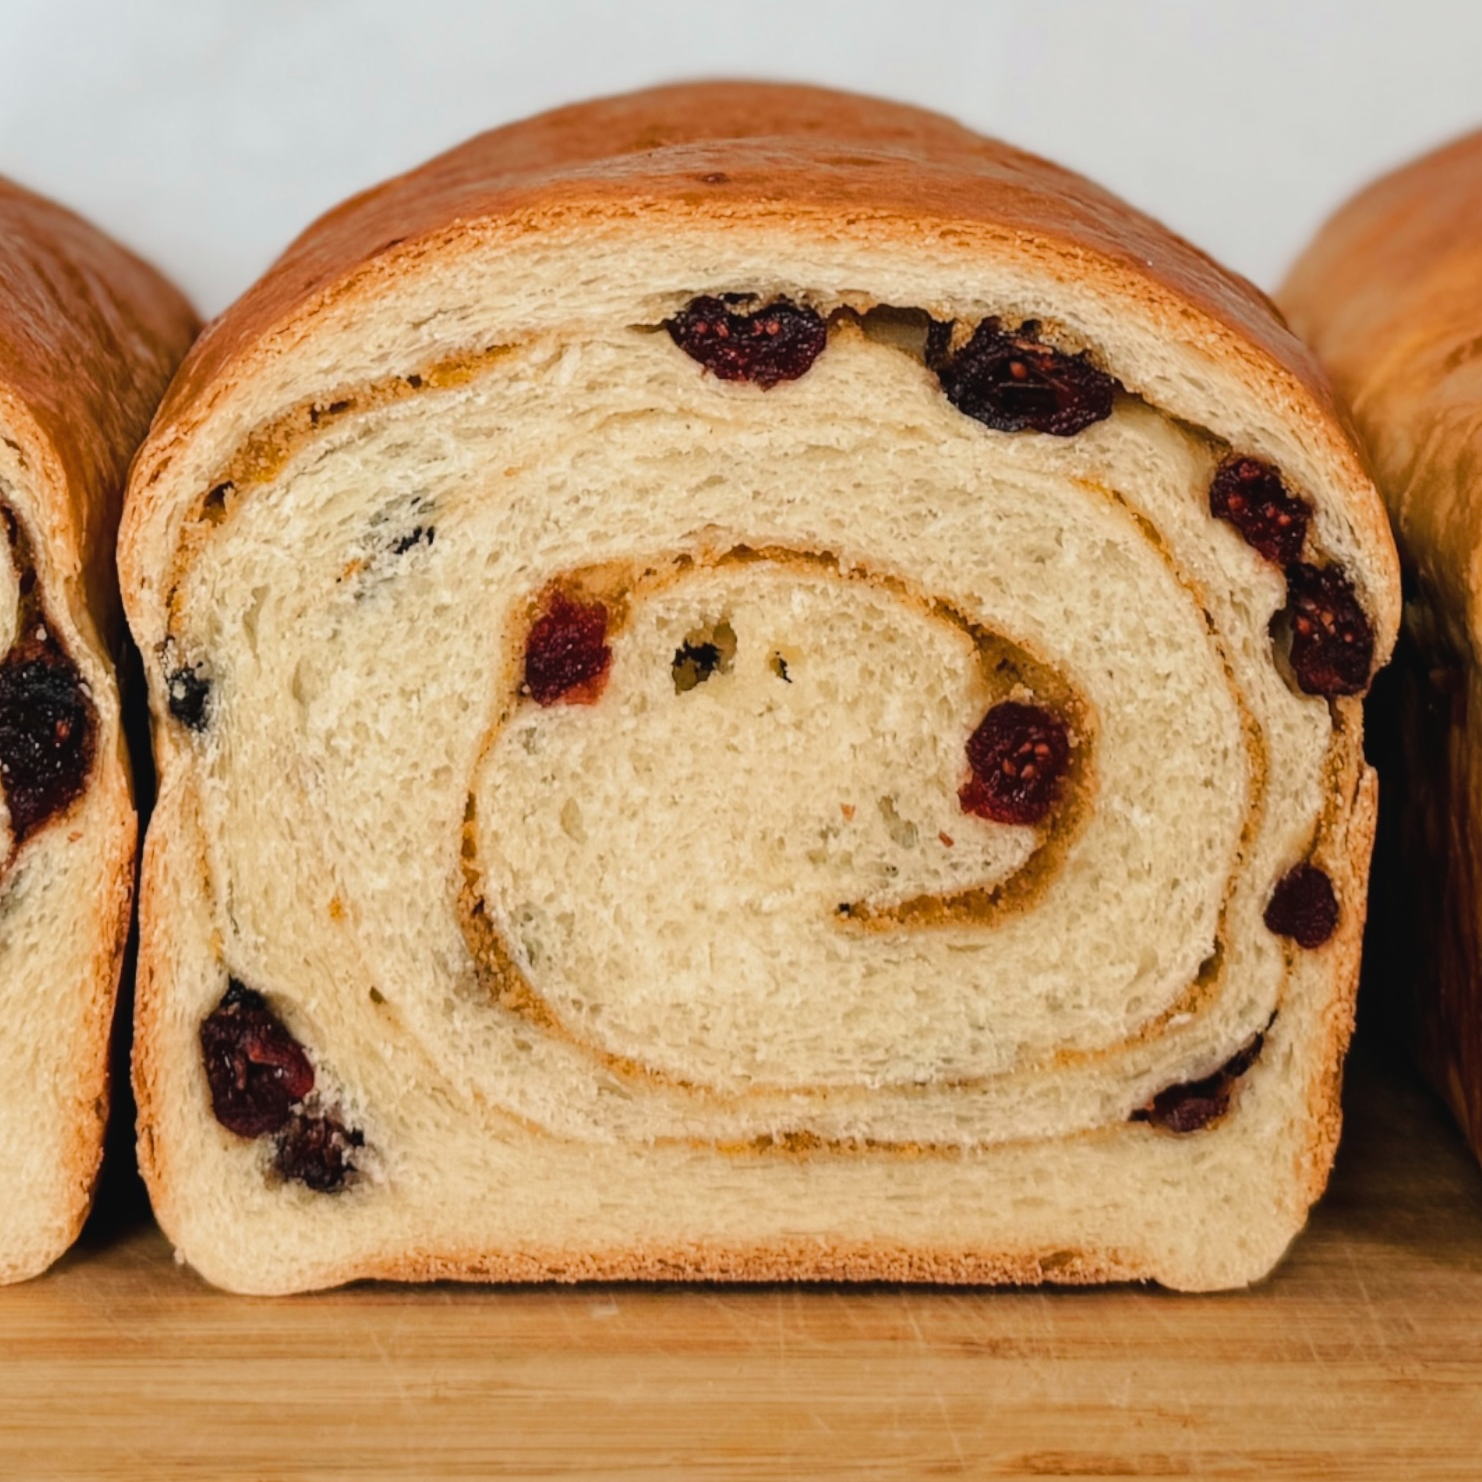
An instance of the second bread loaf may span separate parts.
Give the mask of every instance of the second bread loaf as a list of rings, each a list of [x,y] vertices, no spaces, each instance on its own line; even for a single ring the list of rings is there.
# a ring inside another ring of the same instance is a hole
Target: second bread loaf
[[[109,1031],[133,897],[136,824],[114,667],[123,635],[114,566],[114,545],[128,461],[196,327],[190,308],[158,274],[71,213],[18,187],[0,181],[0,1068],[0,1282],[34,1276],[71,1244],[86,1214],[99,1164],[108,1098]]]
[[[1482,135],[1473,133],[1371,185],[1339,211],[1305,252],[1283,290],[1284,307],[1321,356],[1354,409],[1395,527],[1407,576],[1404,638],[1385,704],[1394,766],[1385,779],[1394,823],[1398,907],[1389,918],[1392,934],[1410,948],[1395,965],[1422,1063],[1482,1156],[1482,664],[1482,501],[1477,492],[1482,422]]]

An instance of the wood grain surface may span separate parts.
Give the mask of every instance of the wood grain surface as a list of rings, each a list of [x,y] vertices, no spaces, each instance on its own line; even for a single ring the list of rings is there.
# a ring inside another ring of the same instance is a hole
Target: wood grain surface
[[[1406,1074],[1364,1055],[1349,1073],[1347,1131],[1330,1191],[1277,1275],[1249,1292],[1197,1298],[1129,1288],[1068,1292],[819,1287],[492,1288],[364,1286],[303,1298],[252,1300],[217,1294],[180,1266],[148,1218],[103,1211],[78,1248],[45,1278],[0,1291],[0,1475],[7,1479],[616,1478],[1158,1477],[1465,1480],[1482,1477],[1482,1177],[1438,1104]]]

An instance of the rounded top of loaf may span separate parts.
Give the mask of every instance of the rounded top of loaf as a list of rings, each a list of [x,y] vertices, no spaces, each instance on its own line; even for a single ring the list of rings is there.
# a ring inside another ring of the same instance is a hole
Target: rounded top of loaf
[[[172,372],[199,326],[189,303],[158,272],[71,211],[8,180],[0,179],[0,429],[13,448],[22,501],[40,536],[48,575],[71,593],[71,583],[81,576],[89,605],[107,629],[116,600],[112,549],[127,467]]]
[[[1128,320],[1161,333],[1178,355],[1223,362],[1229,375],[1279,423],[1322,481],[1342,490],[1355,528],[1382,657],[1390,646],[1397,617],[1398,582],[1386,523],[1345,418],[1323,373],[1265,295],[1147,216],[1071,172],[919,108],[805,85],[698,81],[570,106],[482,134],[405,175],[363,192],[321,217],[198,341],[168,396],[134,479],[138,498],[167,472],[174,450],[260,369],[305,341],[317,319],[375,297],[428,262],[558,230],[626,222],[658,236],[700,219],[729,229],[773,228],[887,245],[906,252],[978,252],[1120,305]],[[1235,417],[1221,435],[1236,437],[1251,419]],[[1112,366],[1130,389],[1141,390],[1125,364]]]
[[[1452,142],[1380,178],[1339,208],[1304,252],[1283,288],[1283,298],[1351,405],[1372,454],[1382,490],[1409,558],[1442,597],[1441,615],[1455,643],[1482,644],[1482,608],[1476,571],[1482,546],[1482,508],[1475,495],[1477,459],[1482,455],[1482,354],[1482,131]]]
[[[177,417],[249,344],[375,260],[445,236],[482,219],[586,209],[637,213],[661,203],[724,219],[797,206],[916,222],[980,224],[1025,242],[1036,239],[1076,248],[1086,257],[1079,270],[1120,269],[1125,290],[1143,284],[1149,296],[1172,296],[1222,323],[1304,383],[1327,414],[1338,415],[1323,376],[1265,294],[1150,218],[1079,175],[921,108],[803,85],[719,81],[671,85],[573,105],[483,133],[411,171],[351,197],[309,226],[256,284],[208,328],[195,347],[165,406],[166,417]]]
[[[128,459],[173,368],[196,331],[197,321],[185,298],[153,268],[67,208],[0,177],[0,406],[20,402],[52,443],[75,483],[84,488],[121,483]]]
[[[1282,290],[1283,301],[1310,331],[1326,365],[1340,377],[1380,360],[1390,348],[1411,337],[1433,338],[1438,327],[1433,317],[1449,308],[1456,319],[1477,319],[1482,301],[1482,135],[1480,131],[1455,140],[1375,180],[1341,206],[1324,225],[1293,268]]]

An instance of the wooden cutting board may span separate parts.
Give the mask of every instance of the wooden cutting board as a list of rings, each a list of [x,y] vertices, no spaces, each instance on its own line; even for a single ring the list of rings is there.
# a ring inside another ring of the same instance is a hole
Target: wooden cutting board
[[[1130,1288],[1068,1292],[819,1287],[356,1288],[299,1299],[242,1299],[214,1292],[181,1266],[148,1219],[96,1221],[80,1248],[43,1279],[0,1291],[0,1477],[118,1479],[622,1478],[1165,1477],[1273,1479],[1482,1479],[1482,1178],[1436,1101],[1400,1071],[1360,1062],[1350,1074],[1347,1131],[1330,1192],[1278,1274],[1252,1292],[1195,1298]]]

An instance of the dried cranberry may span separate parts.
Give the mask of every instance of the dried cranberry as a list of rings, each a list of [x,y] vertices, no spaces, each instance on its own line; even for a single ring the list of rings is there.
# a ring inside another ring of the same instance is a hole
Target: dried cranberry
[[[282,1178],[301,1182],[316,1192],[331,1193],[341,1189],[354,1169],[354,1150],[364,1145],[363,1134],[346,1126],[332,1115],[294,1112],[278,1138],[273,1167]]]
[[[1258,1059],[1264,1043],[1264,1034],[1257,1034],[1253,1040],[1210,1076],[1197,1081],[1177,1084],[1159,1092],[1148,1106],[1132,1113],[1133,1120],[1150,1122],[1174,1133],[1188,1133],[1202,1129],[1224,1115],[1228,1110],[1235,1083]]]
[[[1039,823],[1055,801],[1058,781],[1069,759],[1069,740],[1066,725],[1050,710],[1011,701],[992,706],[966,744],[971,776],[958,793],[963,811],[1001,823],[1023,825]]]
[[[420,544],[425,544],[430,547],[434,543],[436,530],[435,525],[424,526],[419,524],[392,542],[391,551],[394,556],[404,554]]]
[[[232,980],[220,1003],[201,1024],[200,1039],[214,1115],[224,1127],[242,1137],[252,1138],[279,1131],[289,1120],[293,1107],[311,1093],[316,1074],[305,1052],[259,994]]]
[[[1264,913],[1264,923],[1272,933],[1293,939],[1304,949],[1315,949],[1327,941],[1336,929],[1339,917],[1339,907],[1329,876],[1318,867],[1305,862],[1294,867],[1278,882]]]
[[[1338,566],[1320,567],[1298,561],[1287,568],[1288,602],[1276,620],[1290,629],[1290,666],[1303,692],[1320,695],[1347,695],[1361,692],[1369,682],[1374,646],[1373,630],[1349,580]]]
[[[1204,1080],[1170,1087],[1159,1093],[1138,1119],[1148,1121],[1174,1133],[1187,1133],[1199,1130],[1221,1117],[1228,1109],[1232,1086],[1223,1076],[1218,1074]]]
[[[1308,502],[1288,492],[1276,467],[1250,457],[1232,456],[1221,462],[1209,490],[1210,513],[1233,524],[1248,544],[1270,563],[1285,567],[1299,558],[1312,512]]]
[[[43,637],[29,636],[14,645],[0,664],[0,774],[16,843],[21,842],[43,823],[72,803],[83,791],[95,752],[96,715],[79,673],[53,637],[43,630]]]
[[[605,686],[611,662],[611,650],[606,641],[608,614],[603,603],[579,603],[558,589],[548,594],[544,613],[533,624],[527,639],[524,668],[524,688],[539,705],[548,706],[562,700],[568,703],[593,703],[599,698]]]
[[[681,647],[676,650],[672,663],[672,674],[676,693],[690,692],[718,672],[723,675],[731,672],[737,650],[736,633],[728,620],[721,619],[708,627],[696,630],[686,637]]]
[[[815,310],[781,299],[748,313],[737,313],[723,298],[704,296],[692,300],[683,310],[664,323],[677,346],[722,380],[751,382],[766,390],[781,382],[801,378],[827,346],[827,323]]]
[[[711,677],[721,667],[721,653],[717,645],[709,642],[693,643],[686,641],[675,654],[672,665],[676,692],[688,692]]]
[[[1014,333],[1005,332],[997,318],[982,320],[966,345],[954,354],[947,349],[952,325],[935,322],[928,334],[927,363],[936,373],[949,400],[956,409],[996,430],[1010,432],[1029,430],[1060,436],[1071,436],[1110,415],[1119,381],[1092,365],[1085,354],[1071,355],[1055,350],[1038,339],[1039,322],[1027,321]]]
[[[166,676],[167,701],[171,716],[192,731],[203,731],[207,725],[211,690],[210,682],[198,672],[198,666],[176,668]]]

